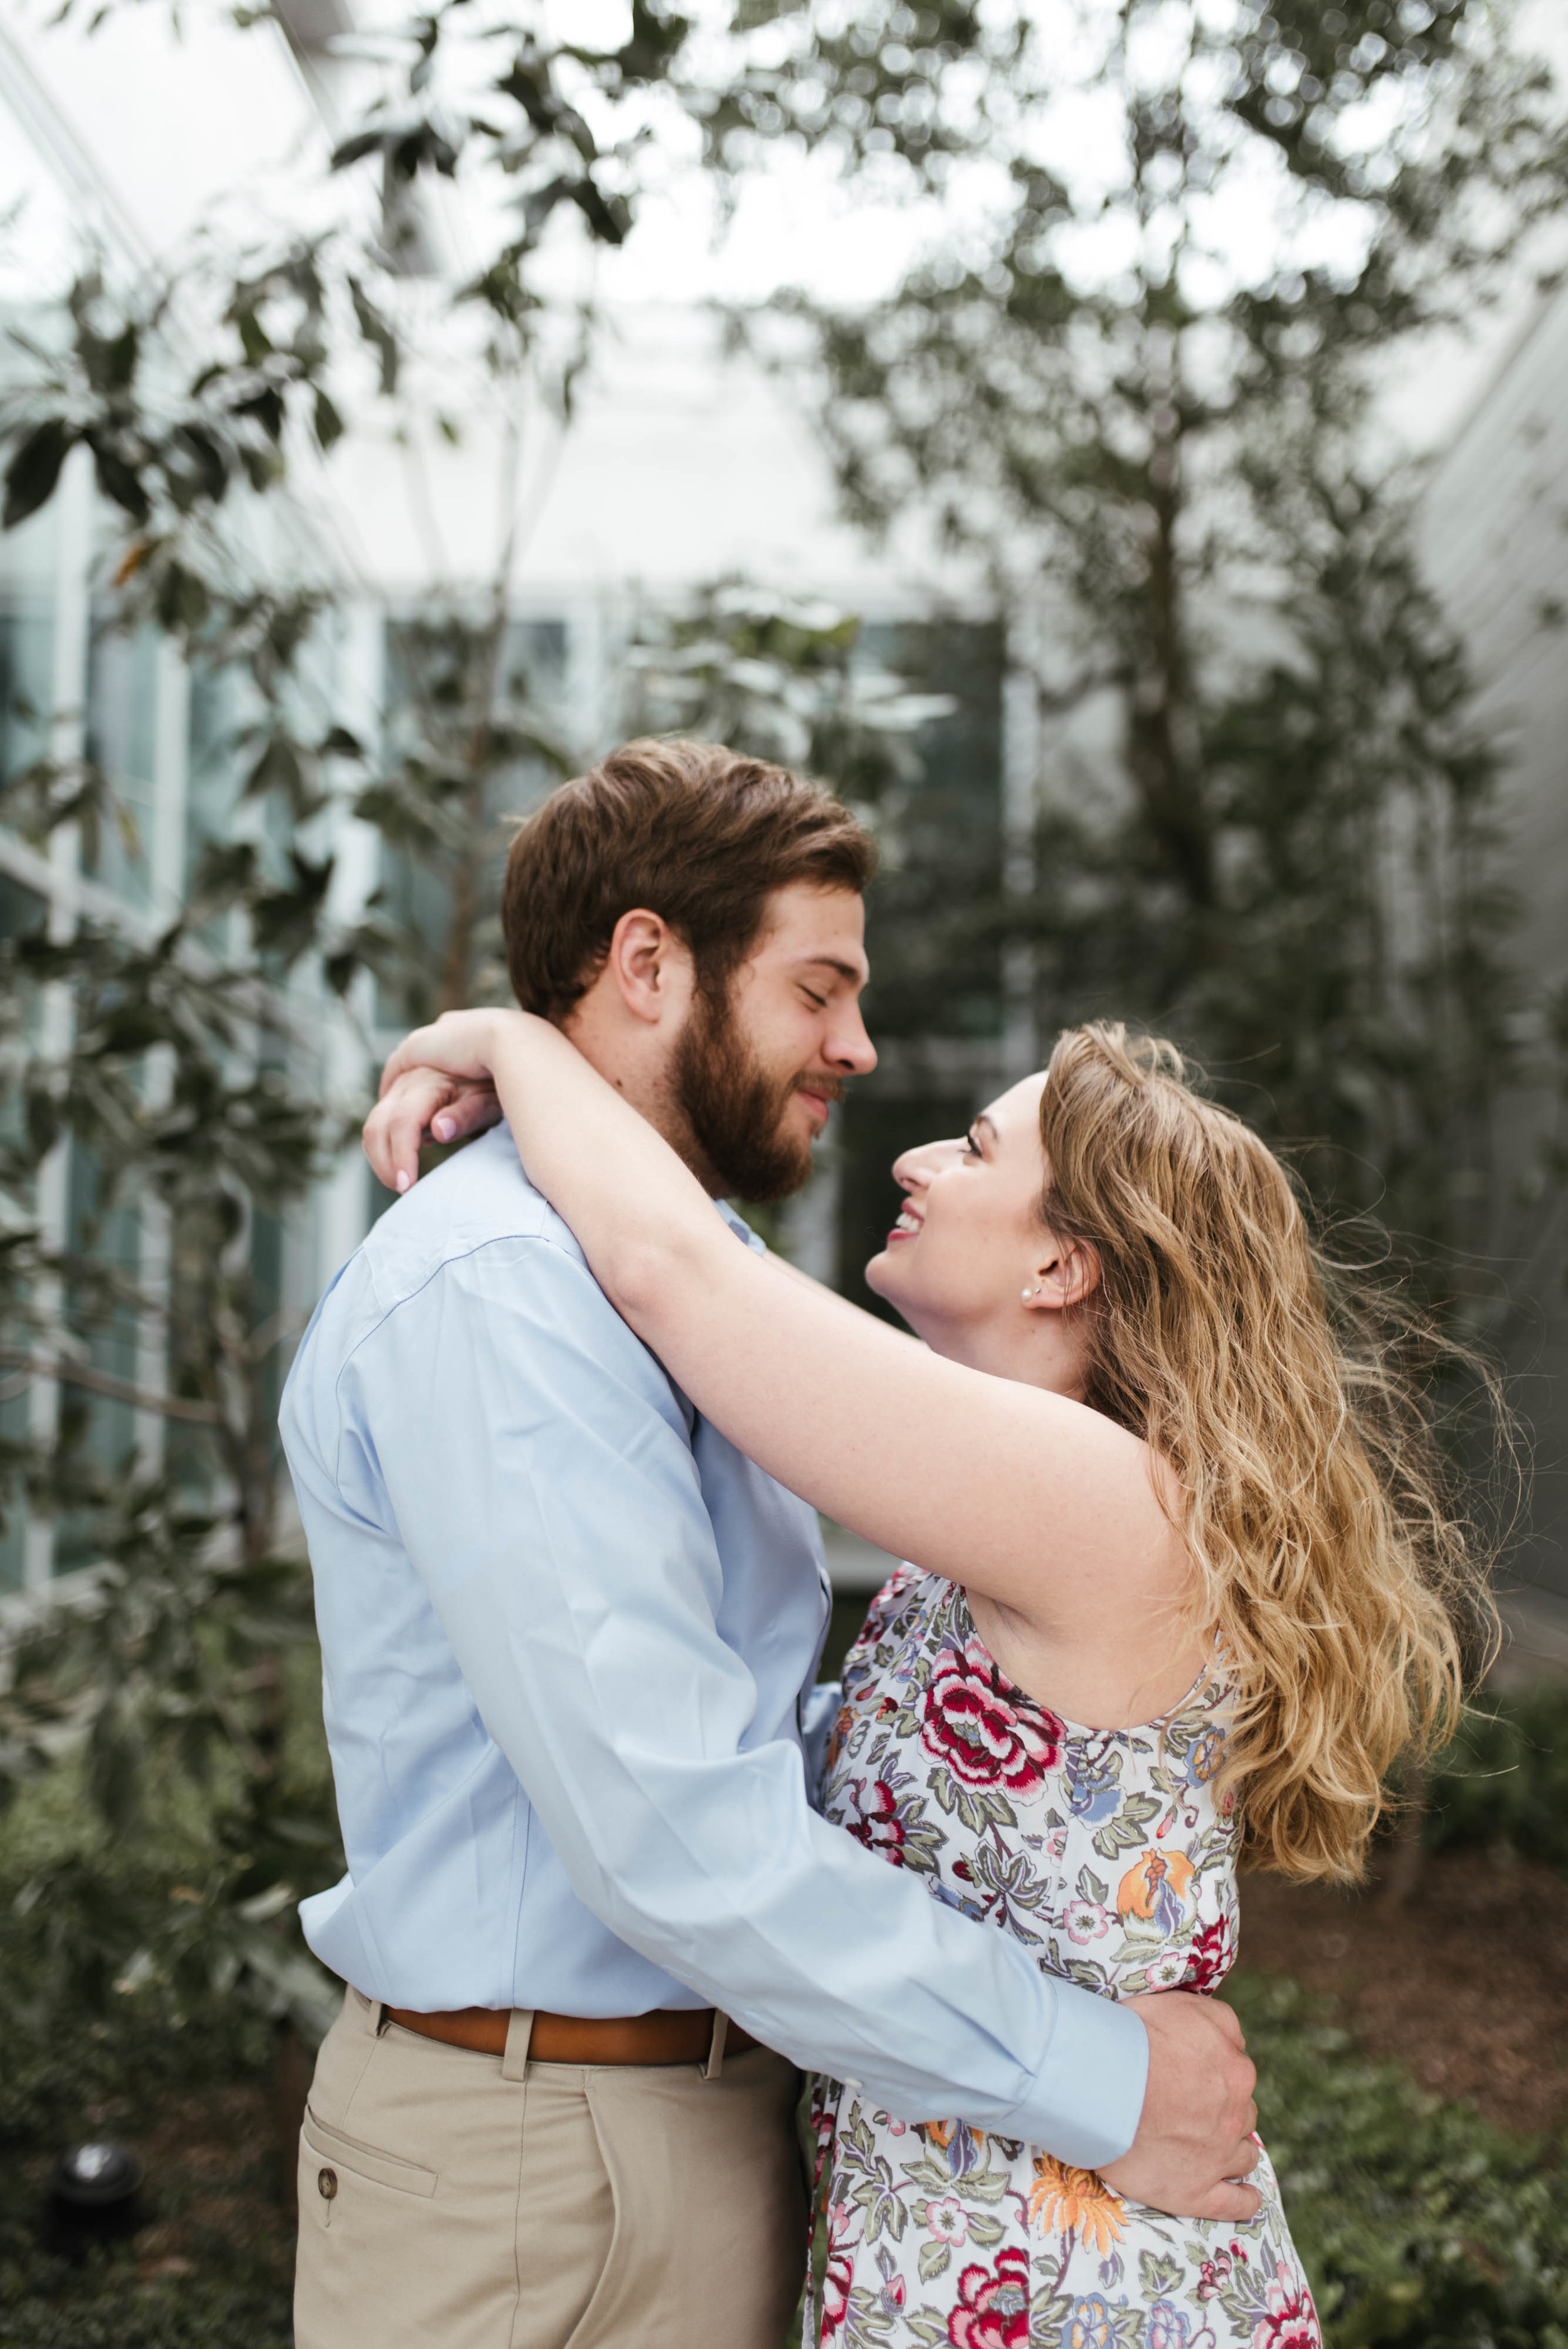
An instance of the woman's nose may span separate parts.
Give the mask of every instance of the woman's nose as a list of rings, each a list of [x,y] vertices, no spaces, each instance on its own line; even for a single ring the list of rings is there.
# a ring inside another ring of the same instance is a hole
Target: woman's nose
[[[925,1187],[944,1164],[964,1150],[963,1141],[956,1140],[934,1143],[915,1146],[901,1154],[892,1165],[893,1179],[907,1192]]]

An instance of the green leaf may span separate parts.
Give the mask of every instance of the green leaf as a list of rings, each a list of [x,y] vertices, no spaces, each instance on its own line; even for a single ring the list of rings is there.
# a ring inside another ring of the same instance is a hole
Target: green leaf
[[[951,2251],[949,2246],[943,2242],[933,2240],[921,2246],[918,2262],[918,2271],[921,2282],[930,2283],[944,2273],[951,2263]]]
[[[296,812],[308,802],[304,773],[297,747],[286,734],[280,731],[270,735],[243,783],[242,796],[245,798],[263,798],[274,792],[282,793]]]
[[[77,435],[60,419],[51,419],[35,429],[21,443],[6,468],[3,527],[9,531],[46,504],[55,490],[65,458]]]
[[[315,397],[313,415],[314,429],[317,442],[324,453],[327,452],[343,435],[345,428],[341,416],[325,392],[318,388]]]
[[[1181,2262],[1168,2254],[1159,2254],[1147,2250],[1140,2252],[1139,2262],[1141,2297],[1150,2302],[1171,2291],[1180,2282],[1182,2273]]]
[[[334,171],[341,171],[371,155],[380,153],[387,144],[388,135],[385,130],[371,129],[358,132],[341,142],[332,152],[330,167]]]
[[[254,420],[275,445],[281,440],[285,413],[283,395],[275,387],[269,385],[234,404],[233,414]]]
[[[83,436],[92,449],[98,482],[104,494],[119,506],[138,523],[145,523],[150,515],[150,502],[138,472],[109,438],[91,429]]]
[[[396,393],[398,377],[400,350],[396,334],[356,277],[350,276],[348,284],[356,322],[362,338],[377,352],[380,362],[379,389],[383,397],[391,397]]]
[[[1104,1857],[1114,1858],[1123,1852],[1139,1847],[1146,1841],[1146,1830],[1162,1809],[1160,1799],[1152,1795],[1138,1794],[1127,1797],[1119,1811],[1102,1826],[1092,1839],[1093,1848]]]
[[[178,428],[171,437],[171,445],[191,460],[201,492],[212,503],[220,502],[225,495],[229,481],[229,468],[224,454],[212,434],[203,426],[192,424]]]

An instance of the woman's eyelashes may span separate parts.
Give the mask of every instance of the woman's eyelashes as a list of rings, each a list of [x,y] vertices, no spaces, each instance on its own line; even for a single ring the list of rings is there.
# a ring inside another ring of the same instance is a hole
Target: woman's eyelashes
[[[977,1159],[983,1158],[983,1153],[975,1133],[972,1128],[965,1136],[965,1155]]]

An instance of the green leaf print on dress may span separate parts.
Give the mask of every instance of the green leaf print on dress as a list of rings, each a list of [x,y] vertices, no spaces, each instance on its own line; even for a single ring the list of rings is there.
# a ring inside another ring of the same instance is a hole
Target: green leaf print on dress
[[[1044,1971],[1112,1998],[1175,1986],[1212,1992],[1233,1963],[1236,1948],[1235,1829],[1210,1792],[1222,1759],[1228,1689],[1212,1671],[1162,1720],[1115,1733],[1075,1727],[1013,1685],[978,1639],[962,1588],[905,1568],[879,1593],[844,1670],[844,1700],[829,1752],[824,1811],[890,1864],[915,1869],[942,1901],[1019,1940]],[[1292,2246],[1266,2154],[1254,2175],[1264,2208],[1245,2227],[1177,2220],[1124,2199],[1099,2176],[963,2122],[896,2116],[829,2080],[813,2093],[820,2153],[816,2209],[827,2251],[808,2299],[805,2340],[810,2349],[1321,2349],[1314,2303]]]

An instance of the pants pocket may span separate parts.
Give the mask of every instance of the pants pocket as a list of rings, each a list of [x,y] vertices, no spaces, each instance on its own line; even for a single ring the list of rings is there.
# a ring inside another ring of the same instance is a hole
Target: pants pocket
[[[424,2199],[434,2196],[438,2181],[438,2172],[370,2146],[323,2123],[308,2106],[301,2129],[299,2198],[302,2220],[309,2208],[319,2226],[330,2228],[345,2174],[382,2188]]]

